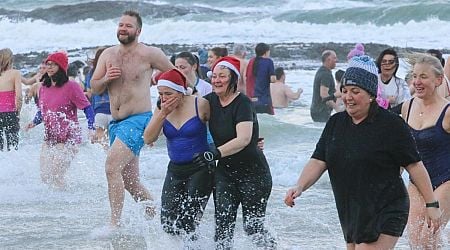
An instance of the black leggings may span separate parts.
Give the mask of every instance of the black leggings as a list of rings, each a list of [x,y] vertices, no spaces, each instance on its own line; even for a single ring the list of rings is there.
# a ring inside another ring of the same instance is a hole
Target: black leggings
[[[215,238],[219,245],[218,249],[226,249],[231,248],[235,225],[237,212],[239,205],[242,204],[243,222],[244,230],[249,236],[257,233],[264,234],[268,234],[264,227],[264,221],[267,204],[268,199],[270,195],[272,186],[272,178],[268,166],[258,166],[253,162],[253,166],[241,165],[237,168],[234,166],[235,169],[263,169],[251,174],[243,174],[236,171],[230,171],[229,166],[220,166],[216,169],[215,176],[215,185],[214,194],[216,227]]]
[[[0,112],[0,150],[3,151],[4,147],[4,141],[3,134],[5,134],[6,140],[6,148],[9,152],[12,149],[18,150],[19,136],[19,129],[20,129],[18,112]]]
[[[164,231],[170,234],[181,234],[180,230],[184,230],[187,234],[194,232],[202,216],[212,190],[213,174],[209,173],[208,169],[199,167],[192,164],[178,165],[170,162],[168,168],[162,192],[161,199],[162,204],[161,211],[161,221]]]

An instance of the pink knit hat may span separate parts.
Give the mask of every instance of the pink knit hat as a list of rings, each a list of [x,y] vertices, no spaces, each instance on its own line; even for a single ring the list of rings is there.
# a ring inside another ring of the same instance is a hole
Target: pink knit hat
[[[357,56],[361,56],[365,54],[364,47],[361,43],[359,43],[355,45],[355,48],[350,51],[347,56],[347,60],[350,60],[352,57]]]
[[[68,58],[66,53],[62,51],[58,52],[56,52],[49,55],[45,61],[46,64],[49,61],[55,62],[57,65],[67,73],[68,67]]]

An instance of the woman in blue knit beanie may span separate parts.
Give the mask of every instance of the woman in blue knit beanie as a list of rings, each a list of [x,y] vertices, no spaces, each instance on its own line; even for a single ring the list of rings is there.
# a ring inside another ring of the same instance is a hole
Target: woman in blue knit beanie
[[[318,180],[324,172],[328,172],[344,237],[347,244],[347,249],[353,249],[361,247],[377,249],[393,249],[404,230],[408,220],[409,204],[408,194],[400,174],[400,168],[405,167],[426,202],[431,204],[436,201],[429,178],[415,147],[414,141],[408,128],[399,116],[379,107],[375,100],[377,92],[377,68],[372,59],[366,56],[352,58],[342,80],[342,98],[347,111],[334,114],[328,121],[317,144],[314,152],[302,172],[295,186],[288,190],[284,200],[287,206],[294,206],[294,199],[298,197]],[[427,211],[426,218],[430,221],[429,225],[435,232],[439,227],[440,208],[430,207]]]

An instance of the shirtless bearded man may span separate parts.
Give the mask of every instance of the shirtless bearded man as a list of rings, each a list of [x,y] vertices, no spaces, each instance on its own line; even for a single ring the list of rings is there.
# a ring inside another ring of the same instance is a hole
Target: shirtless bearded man
[[[138,38],[141,32],[142,22],[139,13],[132,11],[125,11],[119,21],[117,35],[120,44],[106,49],[99,58],[98,64],[91,81],[91,86],[94,93],[101,93],[107,89],[110,97],[111,112],[113,119],[109,126],[110,146],[105,165],[105,169],[108,183],[108,189],[111,211],[111,227],[115,228],[120,225],[120,219],[123,207],[125,189],[131,194],[135,201],[144,201],[153,199],[147,189],[139,181],[139,153],[144,143],[142,135],[144,130],[152,115],[151,99],[149,90],[152,73],[154,68],[163,72],[174,68],[163,52],[159,49],[138,42]]]

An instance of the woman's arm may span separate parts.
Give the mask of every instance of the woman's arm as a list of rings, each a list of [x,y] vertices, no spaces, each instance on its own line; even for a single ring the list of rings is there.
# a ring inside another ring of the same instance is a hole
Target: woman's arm
[[[429,176],[427,171],[422,162],[421,161],[414,163],[410,164],[405,168],[408,172],[412,181],[419,191],[423,197],[426,204],[436,202],[437,200],[434,194]],[[439,222],[441,214],[439,207],[427,207],[426,209],[428,217],[427,220],[429,226],[433,227],[433,231],[436,232],[439,228],[440,223]]]
[[[22,105],[22,83],[21,79],[22,77],[20,73],[20,71],[16,71],[15,74],[14,78],[15,92],[15,99],[16,111],[19,112],[20,112]]]
[[[424,166],[422,162],[421,161],[415,163],[409,164],[406,168],[413,182],[417,187],[419,191],[422,195],[423,196],[426,203],[430,203],[436,201],[431,184],[431,182],[427,171]]]
[[[39,82],[40,79],[42,75],[40,73],[36,73],[35,75],[29,78],[24,78],[26,77],[21,76],[21,82],[26,85],[33,85],[34,83]]]
[[[145,127],[143,138],[144,136],[144,141],[147,145],[148,144],[155,142],[158,138],[161,133],[162,128],[165,118],[166,120],[166,115],[165,115],[157,108],[155,108],[154,113],[149,123],[146,128]]]
[[[164,121],[171,112],[176,109],[177,103],[179,102],[179,98],[175,97],[171,97],[173,98],[168,99],[164,102],[161,102],[161,109],[157,108],[155,108],[154,113],[149,123],[145,129],[144,132],[144,141],[147,145],[148,144],[155,142],[158,138],[158,137],[161,133],[162,128]]]
[[[251,121],[244,121],[246,122],[241,122],[236,125],[236,137],[219,147],[218,148],[222,157],[232,155],[244,149],[250,142],[252,137],[253,127],[253,122]]]
[[[311,158],[305,166],[300,176],[297,181],[296,185],[288,190],[285,197],[284,201],[286,205],[291,207],[295,205],[294,199],[298,197],[318,180],[326,170],[326,163],[323,161],[317,159]]]

